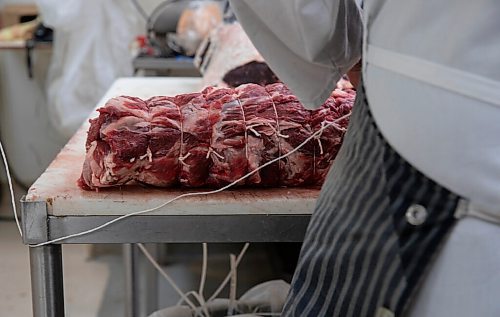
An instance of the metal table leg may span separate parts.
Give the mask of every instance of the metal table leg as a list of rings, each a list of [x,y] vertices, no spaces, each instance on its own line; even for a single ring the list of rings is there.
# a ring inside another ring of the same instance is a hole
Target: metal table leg
[[[31,281],[33,313],[33,317],[62,317],[65,315],[64,306],[63,276],[62,257],[62,250],[61,245],[47,245],[42,247],[30,248]]]
[[[154,268],[143,255],[137,245],[133,244],[125,244],[123,249],[125,272],[125,296],[126,302],[125,317],[146,317],[158,308],[158,286],[157,273]],[[152,255],[156,257],[156,248],[154,244],[144,245]]]

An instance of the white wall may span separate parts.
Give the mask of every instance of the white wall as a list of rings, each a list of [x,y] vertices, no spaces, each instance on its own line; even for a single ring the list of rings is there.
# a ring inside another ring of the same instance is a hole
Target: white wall
[[[50,50],[37,50],[33,51],[34,79],[28,78],[25,54],[24,50],[2,50],[0,54],[0,131],[3,143],[9,159],[12,171],[24,185],[29,185],[42,173],[64,144],[66,140],[59,135],[49,121],[44,87],[46,83],[47,69],[51,54]]]

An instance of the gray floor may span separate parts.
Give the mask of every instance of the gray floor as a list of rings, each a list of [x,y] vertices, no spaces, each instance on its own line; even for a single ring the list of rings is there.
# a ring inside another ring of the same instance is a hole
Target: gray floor
[[[96,316],[101,303],[110,271],[110,266],[106,260],[88,260],[89,249],[87,245],[73,245],[64,247],[63,254],[64,260],[66,307],[69,316],[77,317]],[[0,316],[31,316],[31,304],[30,281],[28,248],[22,244],[15,223],[11,221],[0,221]]]

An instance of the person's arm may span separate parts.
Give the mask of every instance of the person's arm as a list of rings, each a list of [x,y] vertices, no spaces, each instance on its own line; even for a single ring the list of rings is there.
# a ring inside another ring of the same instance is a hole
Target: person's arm
[[[361,56],[362,37],[363,29],[360,10],[353,0],[231,0],[231,5],[236,15],[249,37],[275,73],[296,94],[306,107],[315,108],[322,104],[330,94],[338,80],[358,62]]]

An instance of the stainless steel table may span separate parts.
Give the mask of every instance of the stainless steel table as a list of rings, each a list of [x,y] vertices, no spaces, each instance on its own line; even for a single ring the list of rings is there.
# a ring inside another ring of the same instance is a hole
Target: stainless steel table
[[[128,280],[130,305],[128,312],[130,316],[144,315],[144,309],[138,307],[137,251],[133,243],[233,242],[293,242],[302,241],[318,192],[316,189],[298,188],[279,188],[275,189],[243,189],[231,190],[208,196],[196,196],[182,199],[150,213],[128,218],[96,232],[56,243],[30,249],[33,306],[34,316],[39,317],[64,316],[64,303],[62,257],[62,244],[83,243],[118,243],[127,245],[126,254],[130,260]],[[164,189],[129,186],[97,192],[83,191],[76,186],[85,154],[84,143],[89,123],[85,123],[73,137],[41,176],[31,187],[22,202],[22,224],[24,243],[32,245],[52,240],[59,237],[93,228],[120,215],[157,206],[167,200],[187,191],[182,189]],[[170,95],[199,90],[200,79],[174,78],[124,78],[116,81],[97,106],[101,105],[110,97],[122,94],[134,95],[145,98],[154,95]]]

